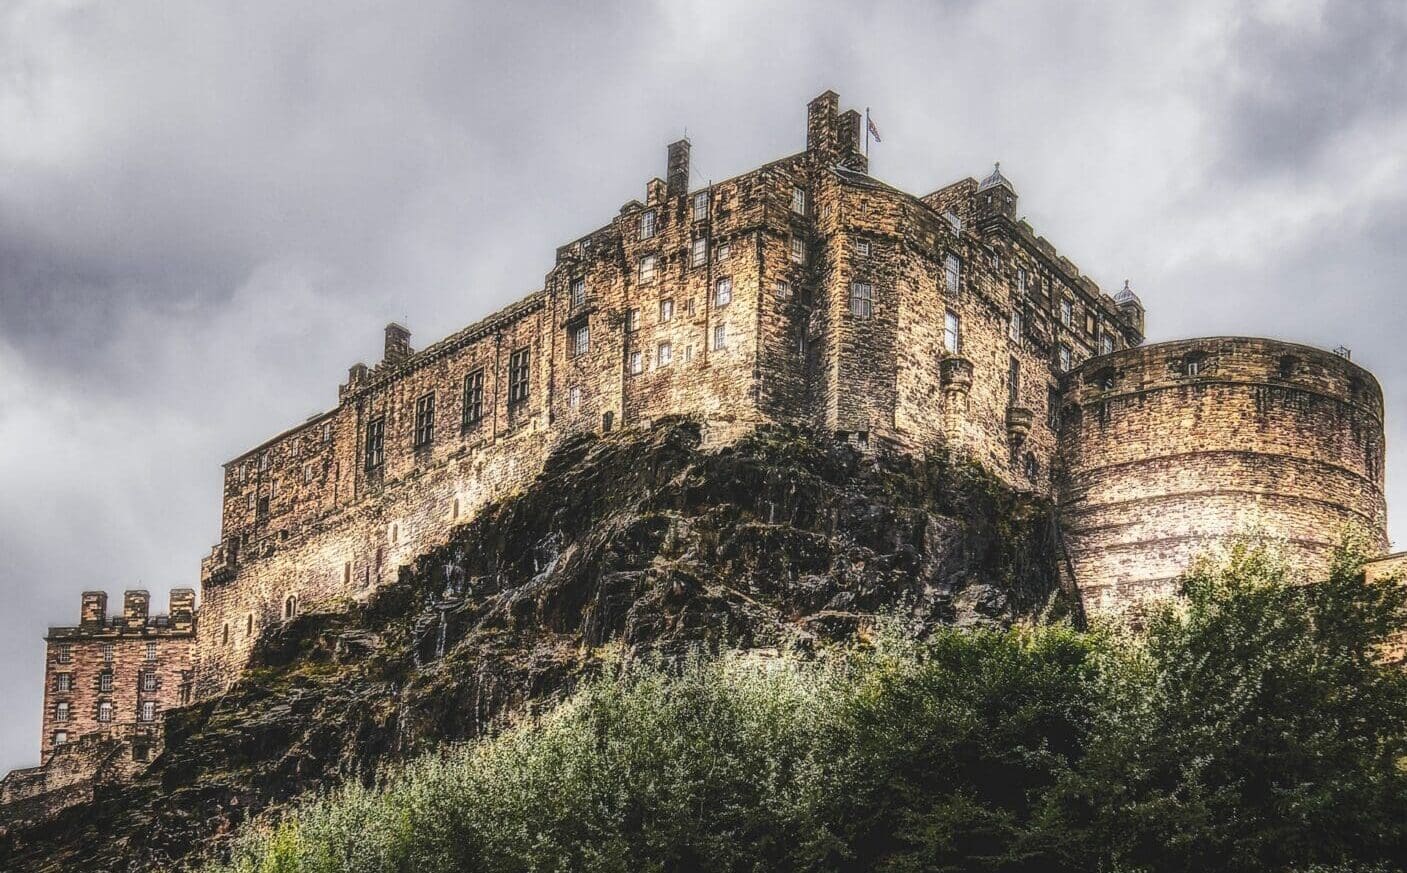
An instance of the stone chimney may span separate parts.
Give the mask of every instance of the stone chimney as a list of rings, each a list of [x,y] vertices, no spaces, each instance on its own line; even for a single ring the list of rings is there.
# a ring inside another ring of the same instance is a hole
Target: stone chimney
[[[107,614],[107,594],[103,591],[87,591],[82,593],[80,625],[85,628],[101,627],[105,625]]]
[[[824,163],[833,163],[837,153],[837,144],[836,140],[839,97],[834,91],[828,90],[808,103],[807,142],[807,151],[813,153]]]
[[[148,616],[150,596],[146,590],[129,590],[124,593],[124,617],[128,627],[140,627],[145,625]]]
[[[686,195],[689,189],[690,169],[690,142],[685,138],[668,145],[667,172],[666,180],[667,186],[667,196],[672,198]]]
[[[868,160],[861,143],[862,127],[862,116],[857,110],[848,110],[840,115],[837,124],[837,145],[840,164],[850,169],[866,173],[868,172]]]
[[[393,321],[385,326],[385,332],[383,364],[394,364],[404,360],[413,353],[409,341],[411,333],[407,328]]]
[[[195,607],[195,590],[188,588],[179,588],[170,590],[169,599],[169,615],[172,626],[176,628],[189,628],[193,623]]]

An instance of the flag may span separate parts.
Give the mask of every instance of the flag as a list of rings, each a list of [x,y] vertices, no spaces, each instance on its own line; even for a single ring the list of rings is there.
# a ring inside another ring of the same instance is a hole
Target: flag
[[[869,117],[867,112],[866,121],[869,135],[872,137],[875,142],[883,142],[878,129]]]

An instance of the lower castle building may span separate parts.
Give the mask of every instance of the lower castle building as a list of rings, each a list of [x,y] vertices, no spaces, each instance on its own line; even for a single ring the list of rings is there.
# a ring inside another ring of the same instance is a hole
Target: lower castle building
[[[492,500],[530,482],[555,444],[570,434],[642,425],[660,416],[683,413],[703,421],[707,440],[720,444],[768,422],[804,423],[861,446],[919,452],[943,448],[976,460],[1011,486],[1050,496],[1061,509],[1070,581],[1092,612],[1118,612],[1147,594],[1166,592],[1195,555],[1249,528],[1283,539],[1311,572],[1323,568],[1343,529],[1356,528],[1385,551],[1383,398],[1375,377],[1343,356],[1270,339],[1214,338],[1144,345],[1145,309],[1129,285],[1110,296],[1018,217],[1016,188],[999,170],[915,197],[871,177],[860,141],[862,117],[828,91],[808,104],[804,150],[728,180],[693,185],[688,140],[669,145],[665,172],[600,228],[558,248],[539,290],[457,333],[416,351],[405,327],[388,325],[380,362],[351,366],[335,406],[225,463],[221,539],[201,565],[201,602],[189,665],[193,696],[217,695],[238,674],[260,629],[304,611],[363,596]]]

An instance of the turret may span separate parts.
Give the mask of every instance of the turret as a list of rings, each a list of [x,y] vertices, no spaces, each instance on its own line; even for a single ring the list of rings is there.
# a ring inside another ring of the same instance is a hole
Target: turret
[[[1126,279],[1123,287],[1113,298],[1122,319],[1126,325],[1136,331],[1140,340],[1145,336],[1145,311],[1140,299],[1131,288],[1128,280]]]
[[[999,161],[995,166],[993,172],[978,185],[975,196],[976,206],[976,217],[979,222],[999,216],[1014,221],[1016,217],[1017,195],[1012,184],[1001,172]]]

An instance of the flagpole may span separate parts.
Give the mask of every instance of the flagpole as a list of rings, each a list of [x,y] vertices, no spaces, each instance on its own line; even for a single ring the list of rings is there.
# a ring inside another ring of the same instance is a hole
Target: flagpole
[[[870,137],[870,110],[867,106],[865,117],[865,129],[865,155],[868,159]]]

